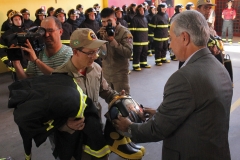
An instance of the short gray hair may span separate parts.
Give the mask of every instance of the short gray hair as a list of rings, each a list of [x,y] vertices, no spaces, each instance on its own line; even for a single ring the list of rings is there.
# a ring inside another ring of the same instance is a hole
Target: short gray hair
[[[190,36],[191,41],[197,46],[204,46],[206,45],[208,41],[210,36],[209,27],[206,20],[203,16],[202,14],[197,11],[192,10],[188,10],[180,13],[174,17],[171,23],[172,25],[174,22],[175,26],[173,29],[174,34],[177,36],[178,36],[183,32],[187,32]]]

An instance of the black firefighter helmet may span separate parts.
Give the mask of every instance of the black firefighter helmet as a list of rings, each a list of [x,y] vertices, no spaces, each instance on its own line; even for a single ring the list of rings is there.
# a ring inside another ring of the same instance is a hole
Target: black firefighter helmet
[[[50,13],[55,11],[55,8],[54,7],[49,7],[47,10],[48,17],[49,16],[52,14]]]
[[[96,10],[93,8],[89,8],[85,11],[85,15],[86,19],[89,19],[89,14],[93,12],[94,13],[96,14]]]
[[[57,17],[58,15],[62,13],[62,15],[63,13],[66,18],[66,14],[65,11],[61,8],[57,8],[59,9],[56,9],[53,16]]]
[[[35,15],[36,19],[40,19],[37,17],[40,15],[44,15],[46,18],[46,13],[44,9],[40,8],[36,10]]]
[[[140,14],[139,9],[142,8],[143,8],[145,12],[145,8],[143,4],[139,4],[136,9],[136,13],[139,14]]]
[[[109,103],[108,110],[108,111],[105,116],[111,121],[115,119],[117,119],[119,114],[123,116],[124,117],[128,117],[130,120],[131,121],[135,123],[142,123],[146,121],[146,117],[143,111],[143,109],[142,105],[138,104],[131,96],[125,95],[118,95],[120,96],[115,96],[113,100]],[[126,133],[119,131],[118,131],[120,134],[125,135]]]
[[[20,11],[20,12],[22,15],[27,14],[30,16],[30,13],[28,9],[24,8],[21,10]]]
[[[70,18],[71,14],[76,15],[78,14],[77,10],[73,9],[70,9],[68,12],[68,18]]]
[[[184,8],[182,4],[178,4],[174,7],[176,8],[174,9],[176,13],[179,13],[179,9],[182,8]]]

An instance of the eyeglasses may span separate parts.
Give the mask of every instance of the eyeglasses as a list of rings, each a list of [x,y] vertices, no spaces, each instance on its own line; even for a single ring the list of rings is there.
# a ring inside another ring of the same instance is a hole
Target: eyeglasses
[[[100,49],[96,50],[98,51],[85,52],[80,49],[75,49],[85,54],[90,58],[91,58],[97,55],[98,53],[99,55]]]
[[[51,33],[55,32],[56,31],[61,29],[58,29],[60,28],[56,29],[49,28],[44,30],[46,30],[46,32]]]

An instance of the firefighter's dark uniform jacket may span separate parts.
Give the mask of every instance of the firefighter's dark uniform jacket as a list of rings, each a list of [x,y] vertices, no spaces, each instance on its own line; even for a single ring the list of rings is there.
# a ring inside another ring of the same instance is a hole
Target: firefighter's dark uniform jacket
[[[79,22],[78,28],[80,24],[86,19],[84,14],[82,12],[79,14],[79,18],[77,18],[78,24]]]
[[[40,19],[36,19],[31,26],[31,27],[36,26],[40,26],[41,24],[41,20]]]
[[[12,66],[9,60],[8,61],[7,52],[7,48],[9,48],[13,43],[16,47],[18,41],[16,35],[16,33],[19,33],[24,31],[26,29],[23,27],[18,27],[14,25],[13,24],[12,28],[5,32],[4,33],[0,38],[0,57],[3,63],[6,64],[11,71],[15,72],[15,70]],[[28,66],[27,65],[28,61],[25,59],[23,59],[20,61],[24,69]]]
[[[76,20],[73,20],[69,18],[68,17],[67,22],[72,25],[72,27],[73,31],[77,29],[80,25],[81,24],[80,21]]]
[[[128,28],[128,23],[122,18],[117,18],[117,22],[118,22],[123,26],[127,28]]]
[[[61,36],[61,42],[66,45],[69,45],[70,43],[70,37],[73,31],[73,28],[71,24],[65,21],[66,22],[62,23],[62,26],[63,32]]]
[[[86,18],[84,22],[83,21],[79,27],[80,28],[89,28],[93,30],[96,35],[99,30],[100,29],[99,22],[95,20],[91,20],[87,18]]]
[[[148,45],[148,24],[147,19],[142,15],[138,14],[134,16],[130,24],[129,29],[131,32],[133,36],[133,45]]]
[[[149,13],[146,17],[146,18],[148,22],[148,29],[149,27],[148,32],[148,40],[152,42],[153,40],[154,35],[153,31],[150,27],[149,24],[151,24],[151,21],[154,15],[155,14]]]
[[[24,18],[24,25],[26,29],[30,28],[33,24],[34,22],[31,20],[30,19],[26,20]]]
[[[55,134],[56,145],[54,153],[61,159],[70,159],[73,155],[76,160],[80,160],[82,143],[90,150],[97,151],[101,149],[108,149],[108,147],[103,136],[100,121],[97,110],[91,99],[86,96],[73,78],[65,74],[54,74],[50,76],[43,75],[39,77],[31,78],[16,82],[9,86],[10,93],[10,97],[8,105],[9,108],[15,108],[14,113],[14,119],[18,126],[22,137],[26,154],[28,156],[31,152],[32,140],[33,138],[38,148],[43,142],[45,142],[48,136],[53,133]],[[60,126],[66,123],[66,120],[70,117],[80,118],[85,117],[85,128],[81,131],[75,131],[74,134],[64,133],[57,130]]]
[[[7,20],[3,22],[1,29],[1,34],[2,34],[6,31],[10,29],[11,29],[12,25],[12,24],[8,18]]]
[[[131,11],[129,11],[125,17],[124,17],[128,25],[129,26],[133,18],[136,14],[135,12]]]
[[[152,19],[150,24],[149,25],[151,30],[153,31],[154,35],[154,40],[157,41],[165,41],[169,39],[168,35],[169,19],[168,14],[164,13],[157,13]]]

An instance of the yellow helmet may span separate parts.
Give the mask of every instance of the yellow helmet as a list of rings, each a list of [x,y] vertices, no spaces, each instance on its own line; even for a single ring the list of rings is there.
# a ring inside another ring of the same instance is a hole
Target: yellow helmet
[[[13,10],[13,11],[9,13],[9,17],[12,21],[15,16],[20,16],[23,21],[23,17],[21,13],[15,10]]]

